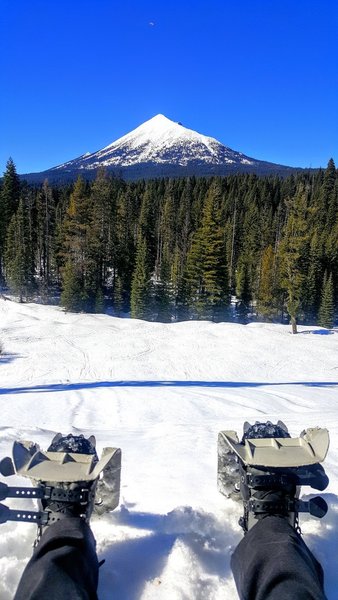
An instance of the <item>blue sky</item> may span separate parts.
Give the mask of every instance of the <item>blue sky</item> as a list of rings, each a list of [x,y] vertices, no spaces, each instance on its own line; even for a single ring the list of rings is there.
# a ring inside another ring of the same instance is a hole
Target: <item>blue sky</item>
[[[0,25],[0,57],[1,79],[0,110],[0,173],[4,170],[8,157],[12,156],[20,173],[44,170],[84,153],[98,150],[158,113],[204,134],[215,137],[223,143],[252,157],[288,165],[309,167],[325,166],[331,156],[338,162],[338,5],[336,0],[216,0],[203,1],[81,0],[1,0]]]

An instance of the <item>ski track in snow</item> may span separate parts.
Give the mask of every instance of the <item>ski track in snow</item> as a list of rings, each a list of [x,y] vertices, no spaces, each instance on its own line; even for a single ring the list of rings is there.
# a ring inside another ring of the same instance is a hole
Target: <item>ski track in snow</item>
[[[326,426],[330,429],[331,446],[325,465],[331,483],[323,495],[330,507],[328,515],[321,521],[301,516],[304,538],[324,566],[328,600],[335,600],[338,583],[336,552],[338,521],[338,426],[338,335],[313,335],[323,331],[314,327],[302,327],[298,336],[290,336],[289,327],[258,323],[245,326],[228,323],[191,322],[174,324],[160,324],[96,315],[65,314],[60,308],[0,301],[0,336],[6,352],[0,359],[0,457],[9,455],[14,439],[32,439],[46,449],[55,432],[96,434],[98,451],[109,445],[122,447],[121,505],[115,512],[91,519],[100,558],[107,559],[100,571],[99,598],[121,600],[231,600],[237,597],[229,566],[231,553],[242,536],[237,522],[241,512],[240,504],[219,495],[216,488],[217,434],[222,429],[242,430],[243,421],[283,419],[294,436],[306,427]],[[1,524],[0,553],[0,599],[12,599],[20,575],[30,555],[35,533],[35,527],[19,523]],[[8,506],[34,509],[34,501],[6,500]],[[16,476],[6,482],[12,485],[30,484]],[[305,487],[304,495],[313,491]]]

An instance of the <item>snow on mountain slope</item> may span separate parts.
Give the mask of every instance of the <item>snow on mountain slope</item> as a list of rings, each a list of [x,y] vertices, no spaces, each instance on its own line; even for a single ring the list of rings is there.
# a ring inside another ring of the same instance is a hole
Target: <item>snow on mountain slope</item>
[[[96,169],[101,166],[107,167],[128,166],[144,163],[154,162],[160,164],[170,163],[176,161],[178,165],[185,166],[191,161],[199,161],[216,165],[225,164],[232,164],[253,165],[256,161],[226,147],[215,139],[198,133],[170,120],[163,115],[159,114],[138,127],[134,130],[116,141],[95,153],[85,155],[56,167],[56,169]]]
[[[99,452],[104,446],[119,445],[123,451],[121,506],[111,514],[91,521],[98,544],[99,557],[107,559],[100,571],[99,598],[121,600],[234,600],[236,593],[229,568],[230,554],[242,536],[237,521],[240,514],[239,505],[218,495],[216,484],[216,447],[218,430],[226,428],[241,431],[244,420],[283,420],[295,436],[307,426],[328,426],[332,445],[325,465],[331,483],[323,494],[331,509],[322,521],[306,516],[301,517],[304,538],[321,562],[325,570],[327,597],[335,600],[338,583],[336,549],[338,525],[338,333],[327,335],[317,327],[301,327],[300,335],[292,336],[288,327],[282,325],[193,322],[162,324],[114,318],[103,315],[66,314],[60,308],[0,300],[0,335],[6,354],[0,358],[0,457],[9,455],[14,439],[32,439],[46,449],[55,432],[96,434]],[[6,523],[0,526],[0,599],[12,599],[19,576],[31,553],[36,528],[27,524]],[[12,507],[33,508],[33,501],[4,501]],[[5,483],[23,485],[29,482],[13,476]]]

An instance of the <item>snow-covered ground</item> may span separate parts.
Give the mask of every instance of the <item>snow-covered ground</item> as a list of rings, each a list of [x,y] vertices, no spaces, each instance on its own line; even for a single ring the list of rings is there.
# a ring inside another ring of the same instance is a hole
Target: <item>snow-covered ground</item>
[[[293,436],[308,426],[324,426],[330,429],[331,445],[325,465],[331,484],[323,494],[329,505],[328,515],[320,521],[304,515],[301,520],[304,538],[325,568],[328,600],[337,598],[338,463],[338,332],[327,332],[314,327],[301,327],[299,336],[291,336],[289,327],[269,324],[240,325],[227,323],[191,322],[172,324],[149,323],[100,315],[66,314],[59,308],[0,300],[0,336],[6,353],[0,360],[0,457],[10,454],[14,439],[31,439],[46,449],[55,432],[95,434],[99,451],[105,446],[119,446],[123,452],[121,503],[117,510],[101,518],[93,517],[92,525],[98,544],[99,557],[107,559],[100,571],[99,596],[101,600],[221,600],[237,598],[229,566],[230,555],[242,536],[237,521],[240,515],[240,505],[221,496],[216,487],[216,455],[217,433],[222,429],[242,430],[243,420],[284,420]],[[21,573],[31,553],[36,527],[26,524],[7,523],[0,526],[0,599],[8,600],[12,597]],[[6,484],[26,485],[28,481],[12,476]],[[33,508],[33,501],[27,501],[20,508]],[[18,506],[15,501],[5,501],[8,506]]]

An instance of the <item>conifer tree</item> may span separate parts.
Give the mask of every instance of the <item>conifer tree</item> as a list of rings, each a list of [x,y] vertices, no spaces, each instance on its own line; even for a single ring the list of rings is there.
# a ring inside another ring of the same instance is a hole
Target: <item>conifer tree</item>
[[[322,273],[322,244],[320,238],[315,230],[310,243],[309,264],[306,277],[305,296],[305,306],[307,318],[311,321],[315,319],[319,309],[321,295]]]
[[[6,278],[13,292],[18,295],[21,303],[25,297],[26,298],[31,290],[33,281],[33,275],[31,271],[30,248],[28,241],[27,228],[27,218],[23,201],[21,198],[17,211],[12,217],[8,229],[6,241],[5,258],[5,264]]]
[[[177,320],[182,312],[184,294],[182,289],[184,281],[183,278],[183,267],[180,250],[177,244],[173,252],[170,268],[169,300],[171,313],[171,320]],[[184,318],[183,313],[181,318]]]
[[[177,217],[177,229],[179,232],[179,237],[178,241],[183,264],[185,263],[189,247],[189,240],[192,228],[192,223],[191,206],[194,194],[192,177],[183,180],[181,185],[184,186],[181,192]]]
[[[91,186],[90,199],[91,210],[90,215],[90,229],[88,237],[88,252],[91,257],[94,269],[94,273],[92,273],[93,287],[102,291],[102,286],[106,279],[109,267],[114,264],[115,236],[113,228],[113,204],[111,192],[111,183],[104,170],[100,169],[95,180]]]
[[[251,309],[252,296],[250,280],[249,273],[249,268],[248,263],[244,258],[239,261],[237,272],[236,270],[236,296],[238,300],[237,303],[237,312],[240,322],[247,323],[248,315]]]
[[[171,287],[170,280],[170,272],[169,265],[167,261],[162,261],[159,276],[155,281],[153,287],[154,299],[153,297],[154,305],[154,310],[156,313],[156,320],[163,322],[167,322],[171,320],[171,300],[170,291]]]
[[[98,313],[104,313],[105,305],[104,295],[101,287],[98,287],[95,298],[95,312]]]
[[[334,294],[334,298],[335,306],[338,307],[338,214],[337,216],[337,220],[331,231],[327,237],[325,245],[326,263],[328,265],[328,269],[332,274]]]
[[[262,233],[260,221],[260,216],[257,203],[258,190],[257,181],[253,190],[247,196],[245,208],[246,208],[241,231],[242,241],[241,245],[242,247],[238,257],[238,261],[241,268],[237,267],[237,291],[238,289],[238,278],[241,277],[245,283],[245,292],[246,298],[244,302],[248,305],[256,294],[257,290],[257,285],[259,278],[259,271],[262,241]]]
[[[323,183],[321,191],[321,204],[322,210],[326,212],[323,216],[323,220],[327,225],[332,227],[337,217],[336,208],[337,210],[336,198],[335,193],[336,171],[335,164],[332,158],[329,161],[326,169],[324,175]]]
[[[293,334],[297,333],[297,320],[305,293],[306,269],[308,249],[309,234],[307,226],[307,220],[308,210],[306,192],[301,188],[297,194],[289,203],[289,213],[285,227],[283,240],[280,246],[280,255],[283,278],[281,283],[287,294],[287,310],[290,316]]]
[[[53,192],[47,180],[45,180],[36,198],[36,268],[40,284],[40,288],[44,296],[48,295],[49,288],[51,281],[51,276],[53,256],[53,241],[55,214],[55,206]]]
[[[318,316],[318,325],[329,329],[333,327],[334,323],[334,306],[333,291],[332,272],[329,277],[325,274],[323,285],[321,300]]]
[[[155,237],[155,226],[156,218],[155,220],[156,197],[153,181],[148,181],[143,195],[139,219],[138,227],[147,244],[148,251],[152,256],[155,252],[155,246],[156,242]]]
[[[276,310],[276,289],[275,285],[276,281],[275,276],[275,258],[272,246],[270,244],[263,252],[261,264],[261,274],[259,282],[257,309],[259,314],[268,319],[272,318],[275,314]]]
[[[83,283],[81,279],[80,274],[76,267],[76,264],[68,259],[62,271],[62,284],[63,284],[61,296],[61,304],[65,309],[66,311],[75,312],[81,311],[83,307],[84,294]]]
[[[5,247],[5,241],[9,224],[12,217],[18,208],[20,192],[20,181],[16,171],[16,167],[11,157],[7,162],[6,170],[4,174],[2,188],[0,194],[0,284],[3,276],[3,267]]]
[[[90,250],[91,201],[87,194],[85,182],[79,177],[75,184],[63,224],[62,233],[63,238],[61,255],[63,258],[67,267],[62,270],[62,281],[63,289],[67,286],[67,302],[68,310],[73,310],[69,307],[73,305],[84,310],[94,310],[95,298],[97,289],[95,283],[95,265],[92,258]],[[79,296],[72,301],[69,299],[72,292]],[[66,295],[61,295],[62,302]]]
[[[191,247],[187,257],[187,264],[185,277],[191,302],[193,302],[197,312],[197,316],[204,318],[210,316],[218,319],[229,302],[228,279],[228,270],[226,260],[226,249],[223,231],[220,224],[220,211],[219,207],[220,195],[218,183],[210,186],[205,203],[201,225],[192,239]]]
[[[123,285],[122,279],[120,276],[116,276],[114,280],[113,303],[114,310],[116,315],[119,316],[121,315],[124,309]]]
[[[132,280],[131,295],[131,318],[137,318],[144,319],[148,317],[150,313],[150,288],[151,284],[150,279],[150,274],[149,259],[146,238],[140,231],[138,239],[137,246],[135,267]]]
[[[135,236],[138,215],[136,208],[136,191],[130,186],[125,186],[118,190],[116,201],[116,214],[114,232],[116,243],[114,254],[114,289],[113,293],[114,297],[114,307],[116,303],[117,311],[129,311],[132,280],[135,264],[136,243]]]
[[[175,215],[176,217],[175,204],[175,185],[173,181],[169,181],[167,187],[163,193],[163,203],[159,203],[159,215],[157,225],[157,242],[154,289],[155,295],[154,299],[157,316],[157,320],[164,322],[173,320],[176,310],[177,292],[179,284],[179,273],[177,261],[179,257],[178,248],[175,248],[176,238]],[[174,270],[172,268],[173,261],[176,261],[176,266]],[[175,283],[171,280],[175,277]]]

